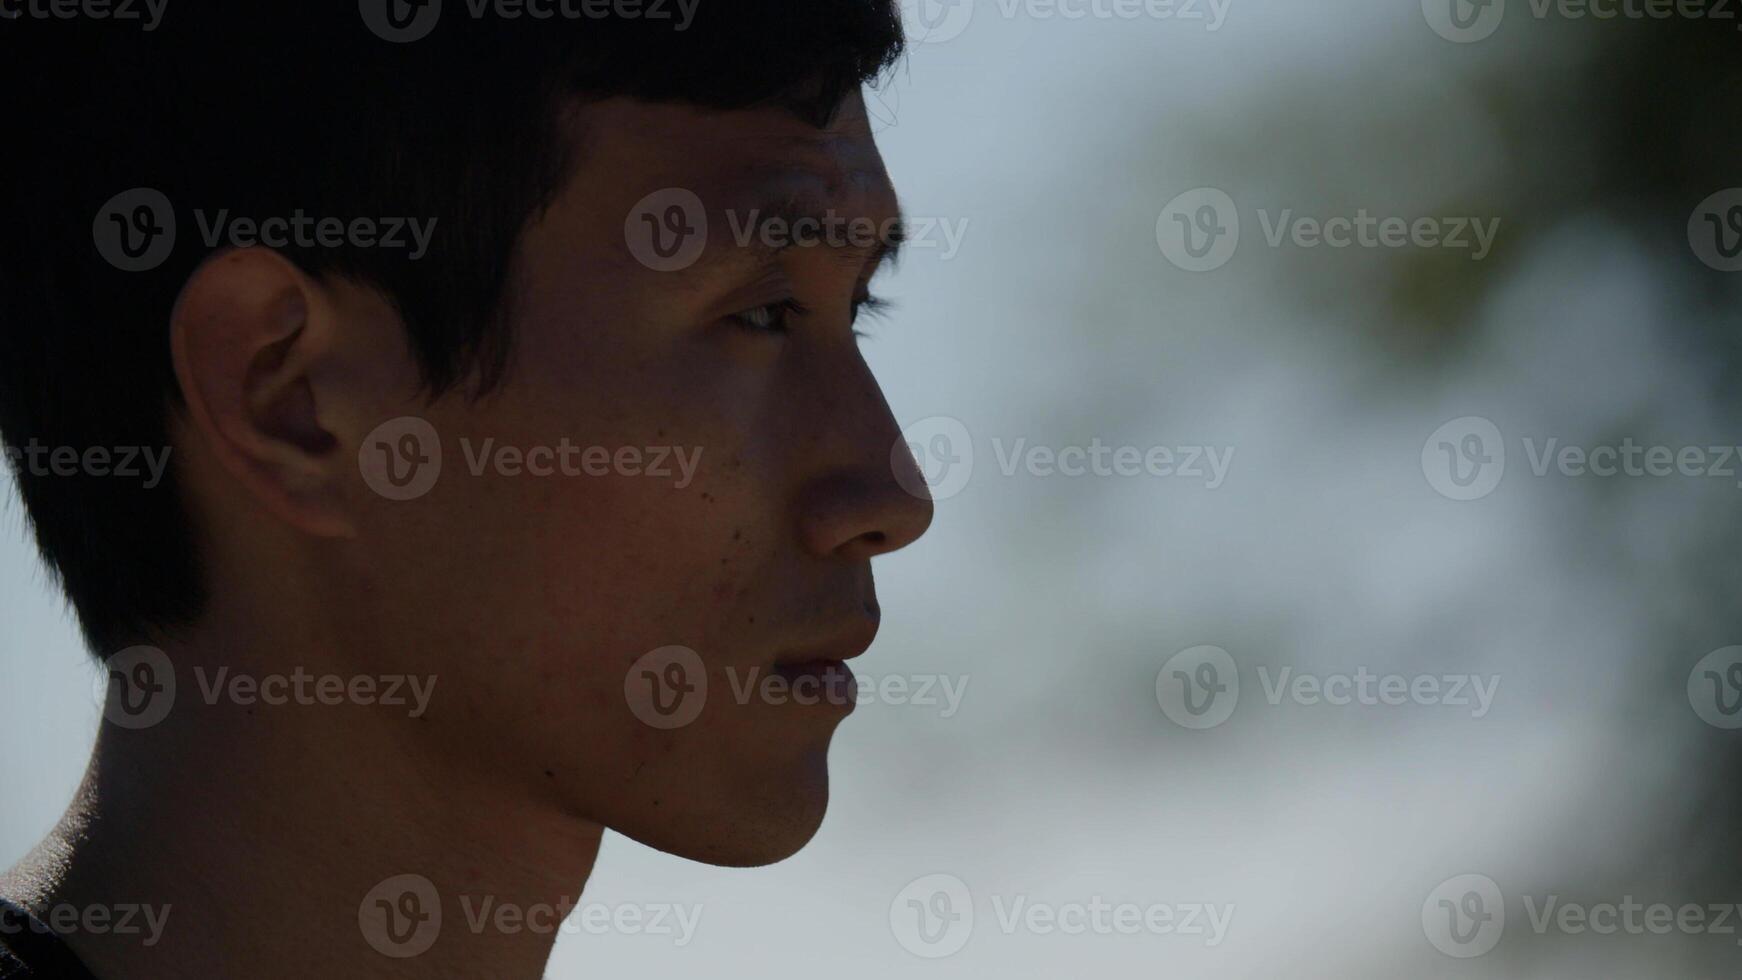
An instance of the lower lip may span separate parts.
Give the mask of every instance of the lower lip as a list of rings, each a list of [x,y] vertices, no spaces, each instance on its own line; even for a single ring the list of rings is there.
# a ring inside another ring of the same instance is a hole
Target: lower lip
[[[857,684],[851,668],[842,661],[813,661],[804,663],[775,666],[772,674],[787,681],[787,690],[779,692],[770,692],[770,700],[831,709],[850,714],[857,704]]]

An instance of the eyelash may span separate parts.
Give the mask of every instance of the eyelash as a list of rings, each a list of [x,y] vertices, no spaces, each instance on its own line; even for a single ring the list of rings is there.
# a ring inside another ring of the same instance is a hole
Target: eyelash
[[[809,309],[793,299],[786,299],[731,315],[727,318],[750,332],[779,334],[788,332],[787,318],[808,315]],[[862,314],[876,319],[888,314],[890,304],[886,301],[870,295],[855,301],[853,309],[855,323]],[[855,336],[862,338],[868,336],[864,331],[854,330]]]
[[[802,316],[808,313],[808,309],[794,299],[786,299],[778,302],[761,306],[727,317],[749,331],[763,333],[787,333],[787,318],[797,316]]]

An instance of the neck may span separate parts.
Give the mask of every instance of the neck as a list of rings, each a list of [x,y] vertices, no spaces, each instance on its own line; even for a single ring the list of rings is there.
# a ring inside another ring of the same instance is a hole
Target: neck
[[[79,910],[79,926],[56,930],[98,976],[140,978],[200,976],[301,977],[541,977],[563,915],[577,901],[596,858],[603,830],[537,800],[515,798],[481,774],[471,785],[418,750],[419,720],[373,706],[209,703],[187,664],[212,661],[166,647],[177,668],[176,706],[160,724],[135,731],[104,725],[80,794],[55,832],[0,885],[0,893],[33,909]],[[91,910],[108,917],[100,929]]]

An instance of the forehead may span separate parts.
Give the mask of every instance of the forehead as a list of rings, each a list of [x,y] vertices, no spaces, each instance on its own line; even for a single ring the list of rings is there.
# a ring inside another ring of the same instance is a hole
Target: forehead
[[[893,191],[859,94],[852,94],[829,124],[821,129],[785,110],[773,107],[725,111],[614,98],[577,107],[565,116],[564,131],[574,149],[574,178],[597,197],[637,200],[652,190],[681,187],[694,193],[712,208],[754,205],[759,198],[800,196],[824,202],[847,213],[880,215],[894,209]]]

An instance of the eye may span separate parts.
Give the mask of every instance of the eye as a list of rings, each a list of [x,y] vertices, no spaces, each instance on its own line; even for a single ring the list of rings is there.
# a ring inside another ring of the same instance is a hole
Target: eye
[[[893,304],[889,301],[870,295],[864,295],[855,299],[852,310],[855,327],[865,318],[872,320],[881,320],[890,314]],[[855,329],[853,335],[862,339],[870,336],[865,330]]]
[[[776,303],[768,304],[728,316],[727,319],[752,332],[773,333],[788,333],[790,318],[805,315],[809,310],[791,298]]]

